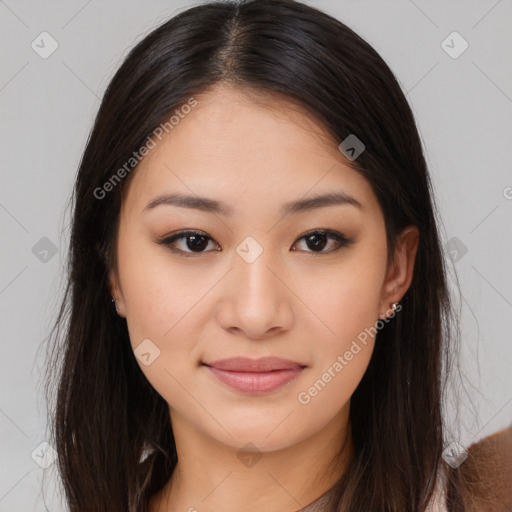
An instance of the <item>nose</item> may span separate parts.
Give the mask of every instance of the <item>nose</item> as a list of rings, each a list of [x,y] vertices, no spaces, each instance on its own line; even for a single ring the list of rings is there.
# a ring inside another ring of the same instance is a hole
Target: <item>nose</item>
[[[254,260],[246,257],[243,251],[238,252],[233,255],[232,269],[224,280],[217,310],[217,319],[222,328],[229,332],[254,340],[261,340],[281,334],[291,328],[293,321],[293,294],[289,287],[291,276],[270,250],[264,250]]]

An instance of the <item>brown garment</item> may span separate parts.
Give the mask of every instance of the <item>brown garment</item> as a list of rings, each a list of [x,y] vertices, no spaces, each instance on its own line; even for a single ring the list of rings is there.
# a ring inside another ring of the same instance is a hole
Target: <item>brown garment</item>
[[[455,471],[459,472],[459,478],[468,483],[471,496],[469,506],[470,512],[512,512],[512,425],[480,440],[469,447],[468,452],[468,458]]]
[[[469,508],[470,512],[512,512],[512,425],[471,445],[468,449],[468,457],[458,468],[450,471],[458,471],[464,481],[469,482],[472,486],[470,490],[471,496]],[[330,496],[334,491],[334,487],[327,491],[314,501],[296,512],[325,512],[325,507]],[[450,510],[444,503],[443,490],[438,488],[439,495],[434,496],[430,509],[434,512],[438,512]]]

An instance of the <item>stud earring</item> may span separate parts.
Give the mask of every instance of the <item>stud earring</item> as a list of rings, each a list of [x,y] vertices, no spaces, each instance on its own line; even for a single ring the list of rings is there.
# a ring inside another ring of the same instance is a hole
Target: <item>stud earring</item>
[[[391,315],[388,316],[393,316],[396,310],[399,303],[397,302],[391,304]],[[379,315],[379,319],[385,320],[384,319],[388,318],[387,312],[383,314],[381,314]]]

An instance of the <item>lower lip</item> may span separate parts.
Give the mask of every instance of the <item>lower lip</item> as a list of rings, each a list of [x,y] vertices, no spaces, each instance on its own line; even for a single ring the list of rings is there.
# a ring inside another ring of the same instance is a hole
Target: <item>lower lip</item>
[[[266,372],[251,372],[231,371],[223,370],[205,365],[208,370],[218,379],[223,383],[238,391],[245,393],[257,394],[261,394],[273,391],[285,385],[297,377],[301,372],[303,368],[277,370]]]

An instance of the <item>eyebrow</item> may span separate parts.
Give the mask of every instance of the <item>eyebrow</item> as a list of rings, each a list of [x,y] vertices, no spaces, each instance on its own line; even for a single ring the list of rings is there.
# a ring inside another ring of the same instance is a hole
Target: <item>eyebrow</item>
[[[158,196],[151,200],[143,210],[143,214],[161,205],[168,205],[199,210],[226,216],[232,216],[234,212],[233,208],[217,200],[205,197],[186,195],[177,193]],[[352,196],[340,191],[340,192],[327,193],[304,199],[287,202],[282,205],[280,210],[282,215],[290,213],[296,213],[308,211],[319,208],[331,206],[350,205],[362,210],[363,208],[360,202]]]

